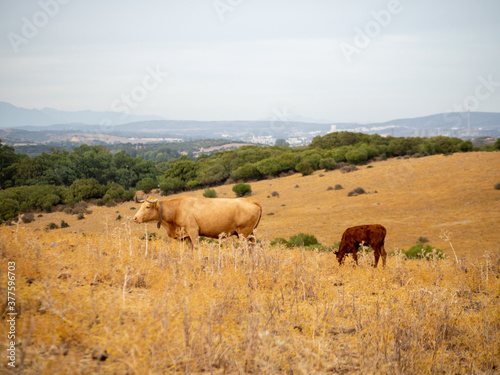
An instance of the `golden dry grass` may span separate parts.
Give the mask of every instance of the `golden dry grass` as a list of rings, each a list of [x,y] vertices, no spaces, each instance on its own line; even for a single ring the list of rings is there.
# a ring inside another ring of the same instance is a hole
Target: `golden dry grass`
[[[305,177],[295,176],[253,183],[254,197],[262,203],[265,210],[257,236],[263,241],[251,252],[235,240],[223,240],[221,245],[202,243],[202,259],[192,255],[184,245],[161,238],[147,243],[139,238],[146,229],[125,219],[134,213],[130,203],[111,208],[92,207],[93,213],[84,220],[60,213],[44,215],[33,223],[0,228],[0,291],[6,296],[8,260],[16,262],[17,362],[24,374],[64,374],[261,373],[418,374],[422,373],[497,374],[500,367],[500,264],[498,233],[500,192],[492,187],[499,181],[500,153],[479,153],[381,162],[344,176],[336,171]],[[459,256],[458,265],[453,255],[444,260],[408,261],[399,253],[388,258],[387,269],[371,269],[371,256],[361,256],[359,267],[339,267],[333,254],[271,247],[268,240],[302,232],[315,234],[324,245],[338,241],[347,226],[378,222],[388,227],[387,250],[411,246],[419,235],[427,236],[432,244],[449,251],[449,243],[438,241],[442,229],[453,231],[451,241]],[[7,329],[5,304],[2,309],[0,349],[6,352]],[[377,193],[347,198],[347,192],[358,186]],[[50,231],[43,229],[49,222],[60,223],[63,218],[71,227]],[[232,196],[231,185],[217,188],[219,196]],[[8,371],[7,359],[2,355],[0,371]],[[326,190],[340,182],[345,190]],[[266,198],[273,191],[279,191],[280,198]],[[105,350],[108,359],[99,360]],[[153,223],[147,229],[157,231]]]

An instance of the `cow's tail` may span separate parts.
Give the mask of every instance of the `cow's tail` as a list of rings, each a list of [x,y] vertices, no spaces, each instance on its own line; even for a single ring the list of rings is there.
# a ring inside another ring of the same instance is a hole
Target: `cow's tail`
[[[259,207],[259,216],[257,221],[252,231],[252,232],[256,229],[260,222],[262,215],[262,208],[261,204],[257,201],[256,200],[252,200],[252,203]]]

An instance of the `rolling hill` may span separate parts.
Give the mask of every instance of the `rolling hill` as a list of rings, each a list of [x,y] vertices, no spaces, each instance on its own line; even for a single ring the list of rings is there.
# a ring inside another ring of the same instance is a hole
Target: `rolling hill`
[[[299,174],[275,179],[252,182],[252,196],[263,205],[263,217],[258,229],[258,238],[267,242],[279,237],[289,238],[293,234],[303,233],[315,235],[322,244],[329,245],[340,241],[342,233],[347,227],[361,224],[380,223],[388,229],[386,244],[387,251],[394,251],[398,248],[406,249],[415,244],[420,236],[427,237],[432,245],[444,250],[446,254],[452,255],[450,243],[440,237],[449,232],[453,246],[458,254],[499,251],[497,228],[500,222],[500,190],[495,190],[494,185],[500,182],[500,152],[455,153],[449,156],[438,155],[424,158],[396,159],[372,163],[354,172],[342,174],[339,170],[328,172],[317,171],[313,175],[304,177]],[[125,219],[134,214],[135,203],[129,202],[112,208],[92,207],[93,213],[85,220],[76,220],[75,216],[58,213],[46,214],[26,227],[43,229],[50,222],[59,223],[63,218],[71,227],[63,230],[84,233],[102,232],[105,221],[112,227],[120,227]],[[234,197],[231,184],[214,188],[220,197]],[[362,187],[368,194],[348,197],[348,192],[357,187]],[[180,194],[202,196],[203,190]],[[144,228],[132,225],[134,232],[143,232]],[[342,186],[342,190],[331,189],[338,184]],[[122,221],[115,220],[119,214],[123,217]],[[277,192],[279,197],[272,196],[272,192]]]

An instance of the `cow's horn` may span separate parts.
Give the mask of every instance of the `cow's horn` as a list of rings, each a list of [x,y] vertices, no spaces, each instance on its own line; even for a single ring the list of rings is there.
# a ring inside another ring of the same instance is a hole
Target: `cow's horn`
[[[152,200],[147,199],[145,200],[149,203],[154,203],[158,202],[158,199],[156,198]]]
[[[138,198],[137,195],[134,197],[135,202],[138,203],[142,203],[146,200],[143,198]]]

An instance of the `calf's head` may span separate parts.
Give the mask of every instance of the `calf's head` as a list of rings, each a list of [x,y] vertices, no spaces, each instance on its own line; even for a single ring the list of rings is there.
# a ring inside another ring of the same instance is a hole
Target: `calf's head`
[[[134,217],[134,222],[139,224],[151,221],[158,221],[157,227],[160,228],[162,218],[163,208],[161,204],[157,198],[150,197],[146,199],[140,198],[135,197],[135,203],[142,203],[141,207]]]

